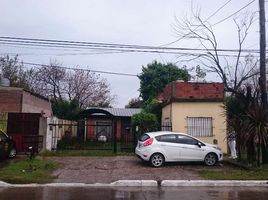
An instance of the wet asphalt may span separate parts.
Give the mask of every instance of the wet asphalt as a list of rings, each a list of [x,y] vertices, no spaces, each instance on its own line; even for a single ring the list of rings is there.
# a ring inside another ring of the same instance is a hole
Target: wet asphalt
[[[155,188],[145,187],[117,187],[113,188],[93,187],[89,188],[83,187],[84,188],[52,187],[37,187],[35,188],[0,188],[0,199],[3,200],[54,200],[109,200],[117,199],[138,200],[144,199],[145,200],[159,200],[157,199],[166,200],[198,200],[202,199],[207,200],[268,200],[268,187],[255,188],[249,187],[178,187],[161,188],[153,187]]]

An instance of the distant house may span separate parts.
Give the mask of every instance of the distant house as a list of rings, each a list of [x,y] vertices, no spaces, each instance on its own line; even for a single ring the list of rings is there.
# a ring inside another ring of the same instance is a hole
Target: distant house
[[[133,140],[133,136],[131,128],[131,118],[133,115],[141,112],[141,109],[133,108],[100,108],[92,107],[87,109],[80,114],[80,118],[81,117],[87,120],[85,125],[86,129],[86,135],[84,135],[85,139],[90,140],[99,140],[103,139],[112,140],[113,138],[113,133],[116,133],[116,137],[117,141],[124,140],[124,139]]]
[[[29,91],[25,90],[22,88],[4,86],[0,86],[0,128],[4,129],[8,134],[12,136],[16,143],[18,151],[24,151],[24,144],[26,144],[26,140],[39,140],[40,138],[45,141],[46,131],[46,118],[52,116],[52,110],[50,102],[47,98]]]
[[[163,91],[163,92],[158,95],[158,99],[162,104],[162,124],[171,124],[173,131],[179,132],[183,132],[200,139],[205,142],[218,144],[226,154],[227,150],[226,137],[226,119],[224,115],[223,105],[224,95],[224,85],[221,83],[204,83],[192,82],[174,81],[166,86]]]

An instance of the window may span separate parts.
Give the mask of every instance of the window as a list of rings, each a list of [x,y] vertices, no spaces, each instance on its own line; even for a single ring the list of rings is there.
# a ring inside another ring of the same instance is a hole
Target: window
[[[188,134],[195,137],[209,137],[213,136],[213,128],[212,117],[187,117],[187,134]]]
[[[101,136],[106,136],[107,139],[110,140],[112,139],[112,123],[109,121],[97,121],[96,124],[96,135],[97,139]]]
[[[172,134],[166,134],[168,135],[163,135],[155,137],[157,140],[157,141],[164,142],[176,143],[177,142],[176,135]]]
[[[181,135],[179,136],[178,137],[178,143],[185,144],[193,145],[197,145],[198,143],[198,141],[193,138],[186,136]]]
[[[147,134],[143,134],[140,138],[139,140],[143,142],[150,138]]]

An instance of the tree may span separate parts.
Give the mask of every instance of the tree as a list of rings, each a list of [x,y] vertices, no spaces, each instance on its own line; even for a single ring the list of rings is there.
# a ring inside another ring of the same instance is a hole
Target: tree
[[[113,101],[114,97],[112,97],[110,91],[110,87],[106,80],[102,78],[98,75],[97,74],[86,71],[81,70],[77,70],[73,73],[74,72],[69,72],[66,77],[66,84],[65,91],[70,102],[74,99],[77,99],[80,108],[84,108],[92,106],[102,107],[106,107],[110,106],[111,102]]]
[[[260,102],[258,101],[253,101],[245,117],[244,123],[243,130],[246,133],[241,136],[243,136],[243,140],[250,145],[250,149],[254,149],[253,152],[254,154],[256,151],[257,157],[257,166],[260,166],[261,162],[261,150],[262,144],[265,148],[266,147],[268,142],[268,123],[264,112]]]
[[[66,101],[70,103],[74,100],[78,102],[79,109],[84,109],[87,107],[93,106],[106,107],[110,106],[114,98],[110,92],[110,87],[106,80],[102,78],[97,74],[82,70],[78,70],[72,71],[64,69],[59,63],[55,61],[48,66],[43,66],[35,72],[34,80],[33,78],[32,82],[34,83],[33,90],[38,93],[51,98],[54,104],[62,103]]]
[[[171,63],[165,64],[160,63],[156,61],[155,61],[146,66],[146,67],[142,66],[142,73],[138,76],[140,80],[140,95],[142,99],[143,103],[144,102],[150,101],[158,95],[167,84],[178,79],[186,81],[190,80],[190,76],[186,69],[181,69],[179,68],[175,65]]]
[[[35,85],[33,85],[33,89],[35,92],[40,94],[44,96],[48,96],[48,97],[52,98],[54,103],[58,103],[58,101],[62,101],[64,96],[65,80],[66,74],[66,70],[62,68],[61,69],[61,64],[60,64],[56,61],[52,61],[49,66],[44,65],[34,73],[37,75],[32,78],[34,78],[33,82],[35,82]]]
[[[79,104],[77,100],[75,99],[74,99],[70,101],[64,100],[58,100],[57,103],[53,100],[51,102],[52,106],[53,114],[59,118],[64,119],[72,120],[77,119],[77,117],[81,110],[79,107]]]
[[[257,60],[251,55],[246,56],[243,53],[243,48],[242,48],[247,37],[251,26],[254,20],[254,14],[246,14],[239,18],[234,18],[234,22],[236,26],[238,39],[237,45],[238,45],[237,51],[233,51],[233,56],[236,58],[230,58],[229,56],[221,55],[218,41],[214,32],[213,27],[208,21],[202,19],[199,11],[195,13],[192,10],[192,14],[191,18],[186,18],[181,20],[177,19],[174,28],[178,36],[178,40],[183,39],[194,40],[198,42],[200,46],[204,48],[203,52],[190,58],[189,61],[197,61],[205,68],[207,72],[212,72],[218,74],[224,84],[226,91],[230,92],[233,94],[241,92],[244,85],[247,80],[254,76],[258,73],[255,69],[257,65]]]
[[[0,68],[2,68],[3,73],[3,77],[7,78],[10,82],[10,86],[15,87],[20,87],[30,90],[31,87],[28,80],[30,73],[31,73],[30,70],[26,70],[22,69],[24,68],[23,62],[20,62],[18,58],[18,56],[16,56],[12,58],[7,55],[8,56],[0,57]]]
[[[3,69],[3,75],[10,80],[11,86],[24,88],[25,89],[50,98],[54,114],[59,117],[64,118],[73,118],[78,109],[80,110],[91,106],[110,107],[115,97],[111,95],[110,87],[106,79],[101,78],[100,75],[83,70],[78,70],[72,71],[62,67],[60,63],[56,61],[51,61],[49,65],[37,66],[27,69],[23,62],[19,62],[18,56],[11,58],[8,56],[4,57],[0,57],[0,65]]]
[[[143,111],[140,113],[134,114],[131,119],[133,127],[138,127],[138,131],[136,133],[137,137],[141,136],[141,134],[152,131],[156,131],[158,128],[158,124],[156,115],[154,114]]]
[[[130,100],[126,106],[124,107],[127,108],[141,108],[142,106],[142,102],[140,98],[138,97],[136,98],[134,98],[130,99]]]

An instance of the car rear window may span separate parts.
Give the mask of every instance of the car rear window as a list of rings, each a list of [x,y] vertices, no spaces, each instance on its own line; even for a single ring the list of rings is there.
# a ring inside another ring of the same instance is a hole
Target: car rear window
[[[149,135],[145,134],[143,134],[140,138],[139,140],[143,142],[150,138]]]
[[[168,134],[166,135],[162,135],[155,137],[157,141],[161,142],[165,142],[176,143],[177,141],[176,135],[172,134]]]

